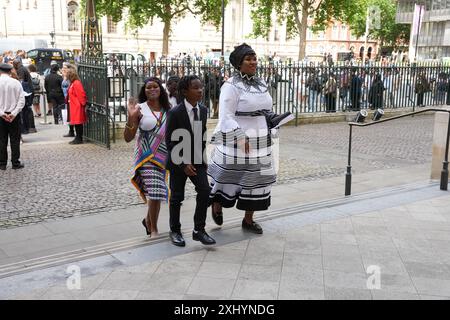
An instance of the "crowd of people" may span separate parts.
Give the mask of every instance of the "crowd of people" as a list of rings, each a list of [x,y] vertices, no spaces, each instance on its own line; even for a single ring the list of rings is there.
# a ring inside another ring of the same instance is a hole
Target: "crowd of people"
[[[83,125],[86,121],[85,107],[87,102],[85,91],[76,71],[76,67],[66,62],[61,70],[56,62],[51,64],[50,73],[44,77],[37,73],[36,65],[30,64],[26,67],[22,64],[26,58],[24,50],[18,50],[15,56],[11,51],[6,52],[0,56],[0,70],[2,83],[0,90],[0,169],[5,170],[7,165],[8,157],[7,147],[9,138],[10,142],[12,169],[19,169],[25,167],[20,161],[20,144],[24,141],[22,136],[31,133],[36,133],[35,119],[42,116],[40,103],[42,95],[49,105],[48,115],[53,115],[55,124],[63,123],[63,113],[66,115],[64,122],[69,123],[69,133],[63,137],[74,137],[70,144],[83,144]]]
[[[395,108],[430,105],[442,105],[450,103],[450,67],[436,66],[399,67],[394,65],[369,67],[337,65],[331,66],[308,66],[297,63],[289,64],[261,63],[258,67],[258,73],[269,85],[269,91],[272,97],[276,108],[284,109],[284,104],[292,103],[300,113],[332,112],[341,111],[358,111],[362,109]],[[204,82],[204,95],[202,102],[207,107],[212,118],[218,118],[219,100],[222,86],[227,79],[232,76],[233,70],[227,65],[216,66],[212,65],[201,65],[190,68],[183,64],[162,64],[153,66],[150,74],[157,76],[164,82],[173,75],[180,77],[190,73],[196,73]]]
[[[288,70],[288,79],[281,80],[281,75],[274,74],[269,71],[265,80],[271,84],[272,96],[280,98],[281,90],[290,90],[283,93],[286,98],[290,98],[293,103],[299,106],[300,112],[310,113],[315,112],[358,111],[362,109],[393,108],[412,106],[422,107],[426,105],[442,105],[450,103],[450,68],[444,69],[419,67],[415,69],[390,67],[386,68],[334,67],[309,67],[305,68],[292,68]]]

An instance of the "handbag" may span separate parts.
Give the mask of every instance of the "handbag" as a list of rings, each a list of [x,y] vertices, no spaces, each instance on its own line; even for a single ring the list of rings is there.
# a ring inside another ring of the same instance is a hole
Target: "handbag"
[[[64,126],[65,125],[67,125],[68,124],[67,119],[67,109],[65,108],[63,109],[61,109],[61,113]]]

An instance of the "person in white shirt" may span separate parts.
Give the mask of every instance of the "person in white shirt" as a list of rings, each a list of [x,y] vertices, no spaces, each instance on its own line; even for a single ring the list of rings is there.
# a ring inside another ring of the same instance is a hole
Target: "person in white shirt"
[[[18,115],[25,105],[25,98],[21,83],[17,80],[10,77],[12,66],[9,64],[0,64],[0,170],[6,170],[8,155],[7,151],[8,139],[9,136],[11,151],[11,160],[13,169],[20,169],[25,166],[20,161],[20,118]]]
[[[180,79],[178,76],[170,76],[166,84],[166,89],[169,99],[169,104],[170,102],[172,108],[177,106],[180,103],[177,92],[177,86]]]

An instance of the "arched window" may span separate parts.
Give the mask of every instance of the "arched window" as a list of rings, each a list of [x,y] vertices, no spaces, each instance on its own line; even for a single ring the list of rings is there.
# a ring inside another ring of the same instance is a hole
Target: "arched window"
[[[74,1],[70,1],[67,6],[68,24],[68,31],[79,31],[79,22],[77,18],[78,8],[78,4]]]
[[[107,29],[108,33],[117,33],[117,23],[113,21],[112,17],[111,16],[107,16]]]
[[[369,47],[368,49],[367,56],[370,60],[371,59],[372,53],[372,47]]]
[[[364,49],[365,51],[364,46],[361,46],[360,49],[359,55],[360,59],[363,59],[364,57]]]

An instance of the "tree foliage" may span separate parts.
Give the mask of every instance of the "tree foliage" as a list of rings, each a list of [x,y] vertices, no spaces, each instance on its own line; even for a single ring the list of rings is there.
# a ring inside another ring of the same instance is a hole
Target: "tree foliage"
[[[346,0],[248,0],[253,7],[251,15],[253,23],[253,29],[252,36],[267,38],[274,23],[282,24],[286,24],[288,38],[294,38],[299,36],[299,59],[303,59],[305,52],[306,33],[308,28],[315,32],[324,30],[333,21],[340,21],[349,25],[351,30],[354,35],[360,37],[364,35],[366,27],[367,8],[371,6],[377,6],[380,10],[381,22],[378,28],[371,28],[369,35],[369,39],[378,40],[383,46],[397,46],[409,43],[410,25],[395,24],[396,9],[397,1],[389,0],[354,0],[350,1]],[[311,25],[305,26],[305,21],[307,25],[309,20],[302,18],[306,15],[315,22]],[[277,19],[271,19],[274,15]]]
[[[112,17],[113,21],[119,21],[125,19],[127,24],[130,28],[135,29],[143,27],[149,23],[152,23],[155,18],[164,23],[163,54],[167,54],[168,43],[172,25],[179,19],[184,17],[189,13],[201,19],[201,23],[211,23],[218,28],[221,21],[221,0],[126,0],[96,0],[97,15],[102,16],[107,15]],[[86,4],[86,0],[82,1]],[[225,3],[229,2],[225,0]]]
[[[409,41],[411,25],[397,24],[395,23],[397,1],[387,0],[354,0],[357,4],[357,12],[345,18],[345,22],[349,24],[350,28],[355,35],[359,37],[363,36],[365,34],[366,24],[367,8],[373,6],[379,7],[380,19],[380,24],[370,28],[368,39],[379,40],[382,46],[389,46],[396,47],[402,45],[407,45]]]
[[[315,32],[325,29],[332,20],[340,20],[345,19],[355,13],[357,10],[353,1],[343,0],[248,0],[253,8],[251,14],[253,25],[253,30],[252,35],[255,37],[263,37],[267,38],[275,21],[280,24],[285,23],[288,38],[300,37],[299,44],[299,59],[303,59],[305,52],[306,31],[309,27]],[[314,25],[308,26],[308,16],[314,20]],[[271,18],[274,13],[277,19]]]

